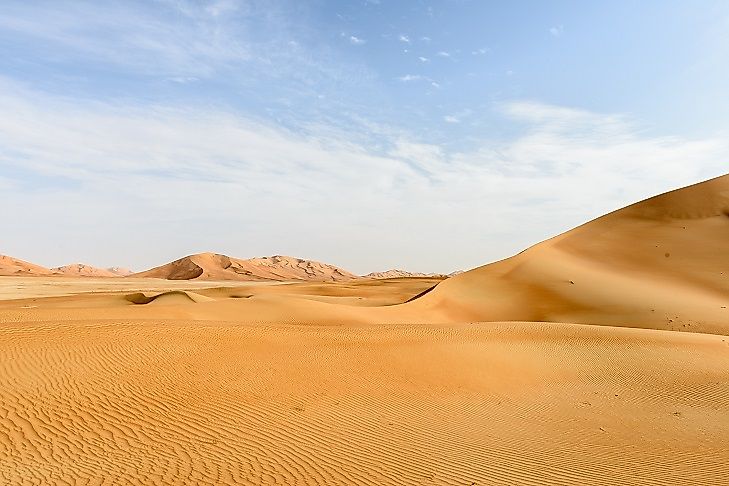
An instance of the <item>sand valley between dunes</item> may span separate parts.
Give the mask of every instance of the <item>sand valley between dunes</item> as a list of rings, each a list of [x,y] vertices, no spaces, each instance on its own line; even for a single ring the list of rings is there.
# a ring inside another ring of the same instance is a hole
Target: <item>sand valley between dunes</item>
[[[337,274],[331,281],[232,281],[230,275],[250,275],[249,262],[217,256],[192,257],[200,271],[187,273],[185,258],[154,270],[194,275],[194,280],[168,280],[144,276],[97,278],[48,276],[0,277],[0,484],[135,485],[241,484],[414,485],[729,484],[729,175],[621,209],[511,257],[444,280],[436,277],[380,279],[355,278],[333,267],[309,266],[293,275]]]

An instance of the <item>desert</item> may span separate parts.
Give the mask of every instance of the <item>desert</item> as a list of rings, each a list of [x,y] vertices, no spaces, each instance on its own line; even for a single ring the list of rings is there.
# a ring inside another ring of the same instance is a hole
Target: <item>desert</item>
[[[237,0],[0,0],[0,486],[729,486],[729,1]]]
[[[729,175],[633,204],[541,243],[513,257],[451,277],[364,278],[329,265],[289,258],[265,259],[263,270],[237,259],[208,253],[132,276],[50,275],[32,264],[4,256],[2,269],[18,273],[0,278],[0,380],[0,476],[5,484],[590,484],[727,484],[729,429]]]

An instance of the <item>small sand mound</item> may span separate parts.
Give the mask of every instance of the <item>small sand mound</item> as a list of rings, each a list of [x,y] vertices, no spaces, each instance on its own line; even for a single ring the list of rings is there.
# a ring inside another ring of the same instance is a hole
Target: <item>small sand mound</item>
[[[214,299],[194,292],[186,291],[176,291],[169,291],[148,295],[141,292],[129,294],[124,296],[124,299],[134,304],[142,305],[146,305],[151,303],[160,304],[198,303],[202,302],[213,301]]]

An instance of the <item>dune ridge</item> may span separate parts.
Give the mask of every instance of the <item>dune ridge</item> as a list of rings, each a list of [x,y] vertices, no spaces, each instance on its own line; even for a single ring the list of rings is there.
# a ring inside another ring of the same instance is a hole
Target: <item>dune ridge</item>
[[[44,275],[49,275],[52,273],[50,269],[20,259],[5,255],[0,255],[0,276],[17,276]]]
[[[714,179],[656,196],[603,216],[528,249],[513,257],[469,271],[446,280],[411,304],[430,312],[438,312],[451,321],[523,320],[617,325],[724,334],[729,332],[729,189],[729,174]]]
[[[397,269],[390,269],[390,270],[378,272],[372,272],[363,276],[365,278],[381,279],[398,278],[421,277],[428,277],[445,278],[448,276],[443,274],[429,273],[429,274],[418,272],[411,272],[403,270]]]
[[[167,264],[145,271],[130,275],[134,277],[148,277],[175,280],[233,280],[250,281],[265,280],[274,281],[299,280],[322,281],[339,281],[355,279],[357,276],[338,267],[324,263],[287,256],[262,257],[247,259],[239,259],[215,253],[202,253],[187,256]]]
[[[100,268],[81,263],[76,263],[50,269],[52,273],[65,276],[88,277],[119,277],[120,274],[109,269]]]

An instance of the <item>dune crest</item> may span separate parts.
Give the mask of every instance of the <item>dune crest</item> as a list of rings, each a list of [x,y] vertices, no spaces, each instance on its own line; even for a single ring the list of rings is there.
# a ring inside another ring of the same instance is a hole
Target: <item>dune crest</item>
[[[532,247],[513,257],[469,271],[444,281],[411,304],[445,315],[447,320],[462,321],[519,320],[586,323],[715,333],[729,333],[729,174],[708,181],[666,193],[620,209]]]
[[[158,304],[163,303],[170,305],[182,303],[195,303],[212,301],[215,300],[198,293],[189,291],[174,290],[149,294],[140,292],[125,295],[125,300],[134,304],[143,305],[149,304],[154,302]]]
[[[286,256],[277,256],[246,259],[239,259],[215,253],[203,253],[187,256],[167,264],[146,271],[133,274],[134,277],[144,277],[159,278],[171,280],[203,280],[276,281],[300,280],[311,281],[339,281],[357,278],[354,274],[335,266],[315,261]]]
[[[34,275],[49,275],[52,273],[50,269],[29,262],[5,255],[0,255],[0,276],[10,276],[21,275],[25,276]]]
[[[49,269],[55,274],[67,276],[88,277],[119,277],[120,275],[108,269],[100,268],[81,263],[77,263]]]
[[[372,272],[363,276],[364,278],[381,279],[398,278],[427,277],[445,278],[448,276],[443,274],[414,272],[409,272],[404,270],[396,269],[390,269],[390,270],[379,272]]]

